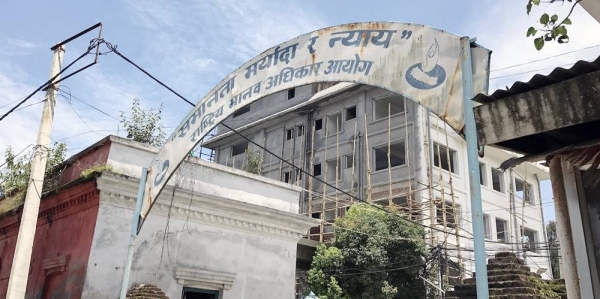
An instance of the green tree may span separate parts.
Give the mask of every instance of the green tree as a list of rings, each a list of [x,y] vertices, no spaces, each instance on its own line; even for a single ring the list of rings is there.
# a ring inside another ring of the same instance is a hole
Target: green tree
[[[164,128],[160,123],[162,116],[162,102],[158,109],[144,109],[140,107],[140,103],[138,99],[133,99],[131,111],[131,116],[127,117],[123,111],[121,111],[121,123],[125,129],[128,138],[138,142],[155,146],[162,146],[165,140],[165,135]]]
[[[563,3],[567,2],[572,3],[570,11],[566,17],[561,18],[556,14],[549,15],[548,13],[545,13],[540,16],[539,21],[540,26],[533,26],[528,28],[527,33],[527,37],[534,37],[534,46],[539,52],[544,46],[545,42],[556,41],[561,44],[569,41],[567,26],[572,24],[570,17],[574,9],[581,0],[551,0],[547,1],[535,0],[528,0],[526,7],[527,13],[529,16],[534,6],[540,6],[541,3],[548,4]]]
[[[28,185],[31,169],[31,159],[35,153],[33,149],[19,157],[16,156],[11,147],[8,147],[5,152],[5,162],[6,168],[0,172],[0,197],[11,196],[25,191]],[[44,190],[51,190],[57,187],[60,171],[57,167],[64,162],[66,151],[66,145],[63,143],[58,143],[51,148],[39,150],[38,153],[48,155],[45,174]]]
[[[345,217],[337,220],[335,228],[335,237],[330,247],[322,245],[318,248],[308,275],[309,282],[313,291],[321,298],[334,299],[369,298],[373,299],[424,298],[426,291],[425,285],[419,277],[419,270],[424,268],[424,259],[427,255],[424,239],[425,234],[422,227],[407,220],[396,210],[386,212],[366,204],[355,204],[350,208]]]
[[[548,243],[549,243],[550,259],[553,277],[556,279],[560,278],[559,255],[559,246],[557,233],[556,228],[556,221],[551,221],[547,224],[546,228]]]

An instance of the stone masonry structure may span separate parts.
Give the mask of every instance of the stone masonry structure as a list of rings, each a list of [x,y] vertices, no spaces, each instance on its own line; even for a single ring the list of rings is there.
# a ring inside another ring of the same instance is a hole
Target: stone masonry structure
[[[567,299],[564,280],[542,280],[540,275],[532,272],[528,266],[525,266],[523,260],[517,258],[515,254],[510,252],[501,252],[496,254],[494,258],[489,259],[487,268],[489,284],[490,299]],[[475,278],[464,279],[464,284],[455,286],[455,290],[447,293],[447,299],[476,299],[477,297]]]

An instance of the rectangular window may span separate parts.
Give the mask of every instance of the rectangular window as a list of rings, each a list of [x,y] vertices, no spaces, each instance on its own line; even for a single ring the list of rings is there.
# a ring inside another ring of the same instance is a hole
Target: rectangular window
[[[183,290],[183,298],[188,299],[215,299],[219,298],[219,291],[208,290],[192,288],[184,287]]]
[[[294,129],[287,129],[286,132],[286,140],[292,140],[294,137]]]
[[[386,118],[390,115],[393,116],[404,112],[404,97],[400,95],[390,95],[390,96],[372,101],[374,102],[373,108],[374,110],[373,114],[374,120],[378,120]]]
[[[484,163],[479,163],[480,179],[480,184],[484,186],[487,186],[487,176],[486,167]]]
[[[340,159],[332,159],[327,161],[327,173],[326,178],[328,182],[335,181],[336,179],[336,168],[337,170],[337,180],[341,180],[342,176],[341,175],[341,167],[342,167]]]
[[[246,105],[236,110],[233,114],[233,118],[235,118],[246,113],[250,111],[250,105]]]
[[[299,137],[304,135],[304,129],[305,129],[304,125],[299,125],[301,126],[297,126],[297,136]]]
[[[501,171],[497,169],[492,169],[491,174],[492,172],[492,177],[493,189],[499,192],[504,192],[503,180],[503,176]]]
[[[314,164],[313,167],[313,176],[320,176],[321,174],[321,165],[320,163],[318,164]]]
[[[346,108],[346,121],[351,120],[356,118],[356,106],[354,106]]]
[[[322,121],[323,123],[322,119],[316,119],[314,123],[314,130],[317,131],[322,129]]]
[[[523,181],[519,179],[515,179],[515,195],[529,204],[533,204],[532,187],[532,185]]]
[[[295,96],[295,88],[291,88],[293,89],[289,89],[287,92],[287,96],[288,100],[293,99]]]
[[[526,228],[524,230],[523,243],[523,247],[529,251],[535,252],[539,251],[537,249],[537,232],[534,231]]]
[[[455,165],[456,165],[456,159],[457,153],[454,149],[449,149],[446,147],[435,142],[433,143],[434,159],[434,164],[436,167],[440,167],[445,170],[450,171],[453,173],[457,173]],[[449,151],[450,160],[448,160],[448,156],[447,151]],[[438,156],[438,145],[439,147],[439,159]]]
[[[320,219],[321,215],[319,212],[315,212],[317,213],[312,213],[311,217],[314,219]]]
[[[405,164],[405,143],[402,141],[390,145],[390,166],[393,167],[403,165]],[[383,145],[378,147],[373,148],[374,157],[375,161],[375,171],[389,168],[388,167],[388,145]]]
[[[327,116],[327,134],[334,134],[338,132],[342,131],[342,116],[340,112]]]
[[[459,209],[457,204],[456,206],[456,210],[455,212],[452,208],[452,203],[450,202],[445,202],[446,225],[446,227],[451,228],[455,228],[456,226],[455,221],[458,221],[458,219],[455,219],[455,215],[459,213]],[[437,223],[441,225],[443,225],[444,209],[441,202],[437,202],[439,203],[436,203],[436,213]]]
[[[497,218],[496,219],[496,234],[497,240],[498,242],[507,243],[508,241],[507,237],[508,235],[508,230],[507,221]]]
[[[393,205],[394,204],[400,207],[406,208],[408,205],[407,201],[407,197],[405,196],[400,196],[402,197],[398,197],[392,198]]]
[[[352,154],[345,156],[345,168],[343,169],[351,169],[354,165],[354,155]]]
[[[484,214],[483,216],[484,232],[484,238],[490,240],[492,236],[491,230],[491,226],[490,217],[488,214]]]
[[[291,173],[289,172],[284,172],[283,175],[283,182],[288,183],[291,181]]]
[[[231,152],[231,156],[236,156],[242,154],[244,154],[246,150],[248,147],[248,143],[249,142],[246,141],[242,142],[232,146]]]

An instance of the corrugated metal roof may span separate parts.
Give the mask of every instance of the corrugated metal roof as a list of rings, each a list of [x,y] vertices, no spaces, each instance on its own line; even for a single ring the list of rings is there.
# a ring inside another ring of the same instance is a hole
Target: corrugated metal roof
[[[537,89],[563,81],[587,74],[596,71],[600,71],[600,56],[592,62],[581,60],[575,63],[571,68],[567,69],[561,67],[555,68],[549,75],[544,75],[536,74],[527,82],[516,81],[509,89],[498,89],[492,95],[478,94],[474,99],[475,101],[483,104],[518,94]]]

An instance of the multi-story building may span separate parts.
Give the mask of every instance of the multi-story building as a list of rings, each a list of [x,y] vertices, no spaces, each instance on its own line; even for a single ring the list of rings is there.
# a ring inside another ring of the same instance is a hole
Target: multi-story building
[[[202,145],[215,151],[215,162],[243,170],[250,157],[263,156],[261,175],[303,187],[305,191],[300,204],[302,213],[323,220],[323,224],[312,229],[306,237],[315,241],[326,242],[331,238],[336,217],[342,217],[351,203],[362,200],[384,205],[393,204],[404,210],[415,220],[425,225],[430,233],[427,242],[432,245],[442,244],[450,258],[461,265],[463,277],[471,275],[474,270],[474,261],[467,161],[466,142],[442,121],[419,105],[401,96],[376,87],[348,83],[307,85],[266,97],[239,110],[223,122],[265,149],[260,148],[222,126],[218,126],[216,135]],[[480,165],[486,246],[489,256],[500,250],[524,253],[526,263],[547,278],[551,277],[540,191],[540,180],[548,179],[547,171],[540,165],[525,164],[504,173],[497,168],[514,154],[495,148],[486,148],[481,151]],[[296,171],[295,166],[307,172]]]

